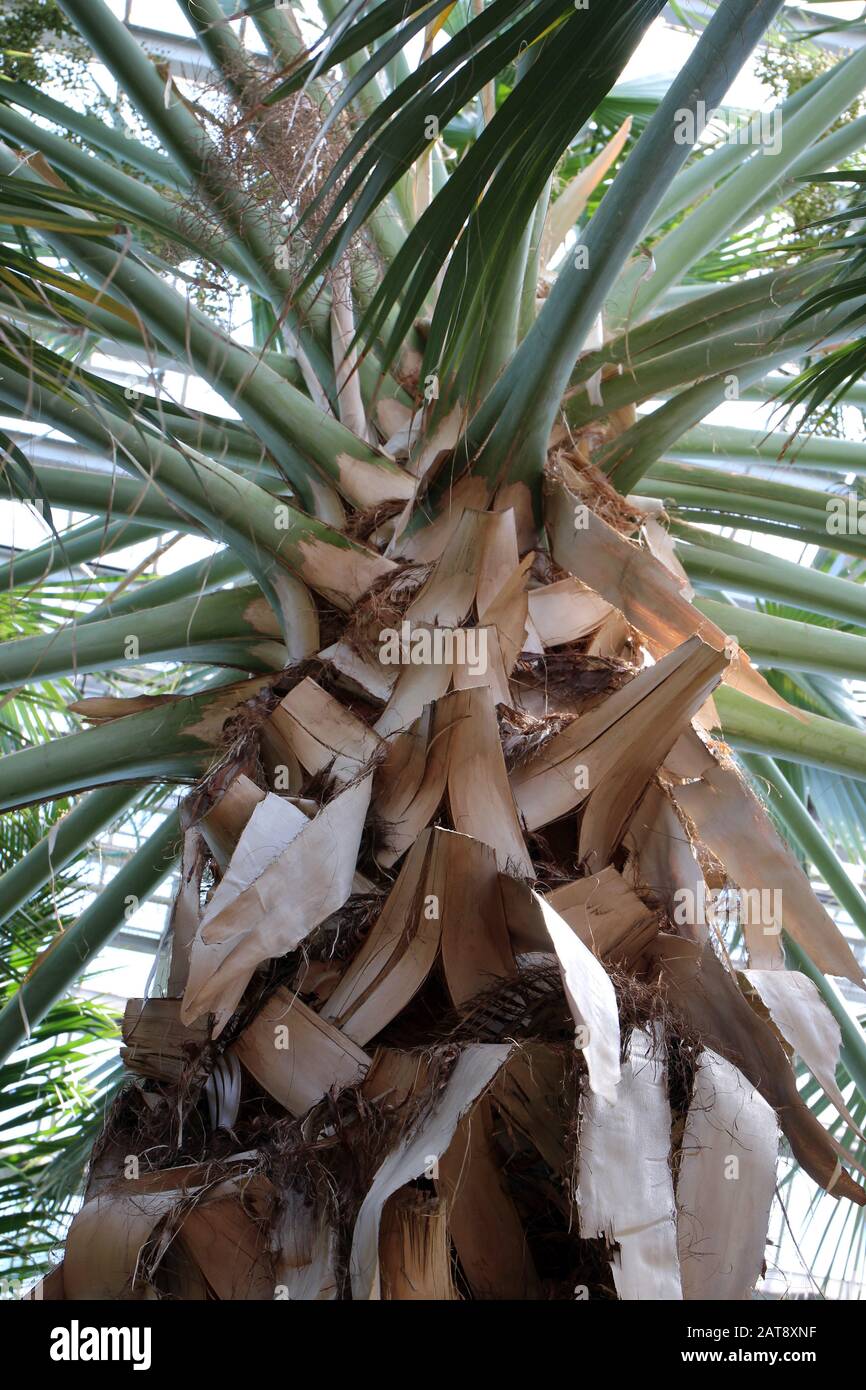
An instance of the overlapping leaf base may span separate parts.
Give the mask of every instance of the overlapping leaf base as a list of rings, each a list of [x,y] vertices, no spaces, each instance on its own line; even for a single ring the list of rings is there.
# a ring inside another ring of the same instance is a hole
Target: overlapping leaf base
[[[94,1155],[86,1199],[47,1291],[73,1299],[748,1299],[761,1273],[781,1129],[800,1165],[827,1191],[862,1204],[864,1192],[840,1165],[844,1153],[799,1098],[789,1055],[795,1049],[844,1114],[833,1076],[840,1035],[811,982],[785,968],[777,920],[744,922],[749,969],[735,969],[713,916],[678,909],[726,886],[781,894],[785,932],[825,971],[859,980],[855,959],[713,729],[713,691],[722,679],[783,708],[737,647],[693,607],[658,524],[605,494],[592,470],[561,458],[546,496],[550,553],[522,553],[513,511],[455,510],[427,536],[428,563],[399,564],[372,588],[317,657],[221,696],[213,766],[185,805],[184,869],[154,998],[130,1001],[122,1027],[130,1078]]]

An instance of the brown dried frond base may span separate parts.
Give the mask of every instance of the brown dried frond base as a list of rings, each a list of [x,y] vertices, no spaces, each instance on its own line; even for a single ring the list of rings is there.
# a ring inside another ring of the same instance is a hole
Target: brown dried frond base
[[[580,496],[590,510],[623,535],[633,535],[643,523],[645,516],[617,492],[605,475],[591,461],[591,456],[602,443],[608,442],[608,437],[603,428],[597,431],[599,438],[590,438],[587,432],[575,437],[575,447],[569,449],[557,448],[548,457],[546,472],[550,478],[565,482],[571,491]],[[580,447],[582,439],[587,447]]]

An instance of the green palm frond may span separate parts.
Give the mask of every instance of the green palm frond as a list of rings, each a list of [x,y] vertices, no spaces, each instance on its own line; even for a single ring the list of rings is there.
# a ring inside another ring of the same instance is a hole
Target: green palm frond
[[[498,0],[436,52],[379,105],[349,143],[304,216],[310,218],[344,179],[311,240],[316,260],[309,277],[338,260],[365,219],[474,94],[506,64],[525,51],[520,80],[411,231],[385,277],[359,327],[370,340],[383,328],[392,309],[397,313],[385,347],[385,361],[392,360],[453,247],[457,249],[439,295],[425,361],[439,365],[459,350],[460,334],[471,339],[482,315],[490,312],[493,287],[500,282],[507,251],[518,242],[547,181],[564,150],[614,84],[618,72],[662,6],[651,0],[577,13],[559,0],[528,6],[509,0]],[[271,99],[281,98],[303,81],[300,73]],[[354,90],[351,82],[333,109],[336,117]],[[582,57],[579,68],[573,60],[574,44],[580,41]],[[335,62],[330,51],[322,62]]]
[[[82,998],[68,998],[55,1005],[33,1028],[29,1040],[0,1067],[0,1280],[28,1284],[49,1266],[80,1191],[89,1149],[101,1125],[104,1106],[122,1078],[113,1054],[118,1034],[116,1020],[100,1005]],[[74,922],[72,910],[82,888],[73,872],[66,867],[0,926],[0,1001],[11,1000],[48,942]],[[23,859],[70,809],[68,801],[59,800],[44,806],[32,806],[0,820],[0,876]]]

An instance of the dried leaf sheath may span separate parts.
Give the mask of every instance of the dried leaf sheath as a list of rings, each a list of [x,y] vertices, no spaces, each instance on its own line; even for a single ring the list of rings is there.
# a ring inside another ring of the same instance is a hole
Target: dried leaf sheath
[[[334,666],[286,672],[278,697],[258,706],[241,764],[219,763],[191,803],[212,883],[202,894],[188,873],[174,918],[181,945],[194,932],[184,996],[135,1002],[128,1010],[126,1059],[151,1107],[141,1125],[173,1123],[167,1152],[203,1162],[228,1139],[272,1194],[251,1213],[235,1189],[219,1202],[167,1195],[171,1165],[143,1176],[160,1191],[133,1223],[110,1168],[99,1189],[120,1231],[112,1289],[134,1292],[146,1267],[153,1289],[254,1297],[269,1278],[278,1297],[413,1300],[568,1298],[585,1285],[591,1298],[746,1297],[758,1274],[778,1125],[816,1182],[858,1203],[864,1196],[829,1137],[802,1105],[776,1026],[795,1041],[836,1105],[832,1027],[821,999],[809,996],[811,1024],[798,1027],[781,986],[800,977],[758,968],[740,983],[714,951],[709,929],[676,922],[675,905],[719,859],[748,888],[779,855],[743,857],[737,807],[746,794],[719,750],[690,724],[729,667],[725,654],[694,635],[651,666],[611,663],[588,697],[579,693],[593,635],[613,610],[570,578],[535,579],[495,514],[470,513],[420,590],[402,600],[434,624],[439,615],[484,626],[498,599],[475,603],[483,582],[519,615],[522,650],[470,688],[458,688],[455,667],[406,667],[378,700]],[[735,1267],[697,1229],[725,1230],[727,1196],[718,1156],[702,1137],[714,1114],[702,1107],[711,1076],[720,1078],[719,1124],[734,1087],[764,1147],[742,1152],[752,1225]],[[523,708],[526,661],[544,659],[558,655],[570,677],[565,710],[532,715]],[[198,1125],[208,1074],[240,1063],[240,1092],[222,1132]],[[797,887],[790,930],[807,929],[835,962],[844,949],[833,924]],[[240,1241],[246,1263],[226,1284],[211,1268],[222,1239]],[[388,718],[408,689],[407,673],[431,696],[408,725]],[[776,843],[759,802],[749,799],[750,845]],[[698,797],[711,787],[735,807],[727,821],[703,815]],[[160,1232],[179,1229],[179,1266],[160,1256]],[[494,566],[478,535],[508,541]],[[652,828],[677,836],[661,855]],[[83,1212],[70,1249],[90,1228]]]

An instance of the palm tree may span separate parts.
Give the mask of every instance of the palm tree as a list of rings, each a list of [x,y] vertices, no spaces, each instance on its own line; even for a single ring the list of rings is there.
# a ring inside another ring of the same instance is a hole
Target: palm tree
[[[837,122],[866,86],[866,50],[857,49],[787,98],[769,124],[702,123],[782,10],[781,0],[722,0],[668,91],[638,98],[618,78],[664,0],[516,0],[322,5],[318,35],[300,5],[182,3],[210,76],[194,94],[99,0],[59,0],[59,7],[123,97],[112,124],[15,77],[0,84],[0,400],[4,416],[51,427],[98,466],[58,467],[4,438],[8,494],[82,512],[89,519],[16,561],[7,582],[17,592],[144,536],[194,535],[220,548],[169,577],[121,582],[47,633],[23,634],[0,652],[0,687],[14,695],[80,673],[123,673],[124,687],[74,701],[75,731],[31,739],[0,764],[0,807],[8,812],[76,797],[74,809],[0,880],[0,911],[15,912],[147,789],[191,789],[74,923],[52,936],[0,1010],[0,1058],[19,1050],[124,920],[180,860],[179,888],[149,998],[130,1001],[124,1017],[124,1086],[93,1149],[83,1201],[45,1298],[747,1298],[761,1274],[780,1138],[815,1186],[858,1214],[865,1202],[866,1042],[830,977],[861,983],[859,960],[810,885],[808,863],[864,934],[866,902],[842,862],[859,853],[866,739],[849,684],[866,670],[858,487],[866,448],[825,434],[799,440],[701,423],[725,399],[772,399],[817,347],[844,343],[849,305],[812,299],[839,263],[839,248],[765,250],[775,215],[808,176],[844,166],[864,145],[864,118]],[[809,567],[726,538],[731,527],[812,546]],[[193,408],[159,385],[178,369],[210,388],[223,407]],[[146,382],[126,389],[104,366],[106,354],[150,369]],[[268,49],[260,60],[239,36],[241,16]],[[154,692],[154,661],[175,672]]]

